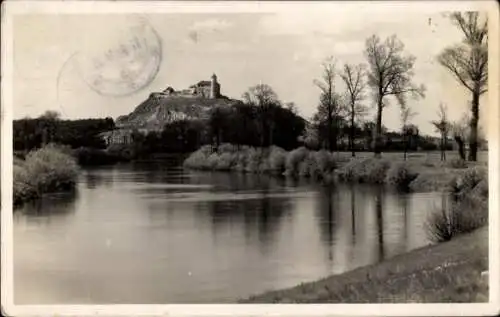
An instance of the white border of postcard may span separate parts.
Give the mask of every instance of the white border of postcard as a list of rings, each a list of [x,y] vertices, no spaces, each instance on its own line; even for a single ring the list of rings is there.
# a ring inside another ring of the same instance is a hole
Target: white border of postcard
[[[132,316],[152,315],[203,316],[262,316],[266,315],[281,316],[348,316],[359,315],[364,316],[441,315],[495,315],[500,312],[499,303],[500,278],[499,271],[499,231],[497,194],[499,193],[499,107],[499,72],[498,49],[499,25],[498,4],[493,1],[427,1],[333,2],[188,2],[181,2],[125,1],[121,2],[89,1],[4,1],[2,5],[2,47],[1,136],[1,205],[2,209],[1,226],[1,301],[3,314],[13,316],[89,316],[93,315]],[[420,10],[424,12],[449,11],[489,11],[489,72],[490,76],[489,89],[488,130],[489,152],[489,206],[490,214],[489,234],[490,302],[478,304],[292,304],[286,304],[182,305],[173,304],[165,305],[14,305],[13,296],[12,187],[12,117],[13,39],[13,16],[20,14],[121,13],[170,13],[193,12],[206,13],[263,12],[293,11],[308,14],[325,10],[340,10],[348,14],[352,10],[368,9],[382,13]]]

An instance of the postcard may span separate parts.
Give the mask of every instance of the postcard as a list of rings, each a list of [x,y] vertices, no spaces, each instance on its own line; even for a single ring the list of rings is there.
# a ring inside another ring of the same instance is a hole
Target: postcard
[[[268,2],[40,1],[7,1],[2,4],[1,200],[2,214],[2,309],[5,316],[154,316],[318,316],[489,315],[499,313],[498,185],[499,99],[498,90],[498,5],[491,1]]]

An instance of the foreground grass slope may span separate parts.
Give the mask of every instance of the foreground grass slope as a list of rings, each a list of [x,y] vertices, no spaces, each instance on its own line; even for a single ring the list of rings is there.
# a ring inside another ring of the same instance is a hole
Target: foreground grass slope
[[[451,241],[421,248],[374,265],[360,268],[340,275],[332,276],[315,282],[307,283],[288,289],[277,291],[272,291],[243,300],[242,303],[397,303],[417,302],[421,303],[444,302],[488,302],[488,283],[485,277],[480,276],[482,272],[488,269],[488,228],[484,227],[471,233],[458,237]]]

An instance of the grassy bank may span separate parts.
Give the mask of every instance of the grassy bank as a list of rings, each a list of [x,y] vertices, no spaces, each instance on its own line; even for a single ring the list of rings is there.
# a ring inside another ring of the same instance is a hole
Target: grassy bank
[[[443,302],[488,302],[488,281],[480,274],[488,268],[488,231],[486,226],[471,233],[458,237],[451,241],[418,249],[377,264],[356,269],[340,275],[332,276],[315,282],[307,283],[288,289],[276,291],[271,291],[240,301],[244,303],[397,303],[416,302],[420,303]]]
[[[53,145],[48,145],[40,149],[31,152],[26,155],[25,159],[14,157],[13,170],[13,202],[15,207],[27,201],[39,198],[42,194],[47,193],[72,190],[74,188],[78,171],[78,166],[75,159],[72,156],[70,152],[61,147]]]
[[[217,171],[234,171],[248,173],[259,173],[298,177],[312,178],[328,182],[337,180],[344,181],[392,185],[412,191],[452,191],[454,182],[470,168],[486,169],[486,163],[474,163],[466,162],[454,157],[444,162],[439,161],[437,155],[433,156],[423,153],[410,154],[408,161],[403,161],[402,153],[384,153],[381,158],[374,158],[372,153],[361,153],[355,158],[351,157],[349,153],[333,153],[325,151],[310,151],[305,148],[299,148],[289,152],[277,147],[262,149],[245,146],[240,147],[223,143],[215,153],[210,146],[205,146],[190,155],[184,162],[185,167],[195,169]]]

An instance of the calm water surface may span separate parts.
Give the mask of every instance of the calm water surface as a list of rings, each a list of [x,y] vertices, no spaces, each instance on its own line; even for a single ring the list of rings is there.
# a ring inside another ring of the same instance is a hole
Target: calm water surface
[[[229,302],[268,290],[284,288],[367,265],[429,243],[426,237],[424,223],[428,212],[442,200],[439,194],[401,194],[373,187],[357,185],[322,186],[318,184],[295,182],[262,176],[184,171],[170,162],[144,162],[83,171],[75,194],[52,195],[14,212],[14,299],[17,304],[84,304],[114,303],[145,304]]]

